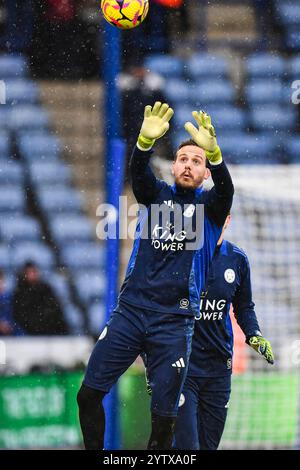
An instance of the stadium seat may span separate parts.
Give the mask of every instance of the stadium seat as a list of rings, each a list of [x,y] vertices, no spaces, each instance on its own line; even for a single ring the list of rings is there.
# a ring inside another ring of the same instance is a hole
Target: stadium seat
[[[27,80],[17,79],[19,80],[10,80],[6,82],[6,102],[9,104],[32,104],[36,103],[39,97],[38,87],[33,81]]]
[[[224,103],[232,103],[235,98],[235,92],[233,87],[231,83],[225,80],[221,81],[219,80],[211,79],[211,80],[190,86],[190,100],[194,103],[194,107],[196,106],[201,108],[205,106],[210,103],[222,105]]]
[[[26,74],[27,76],[28,66],[27,60],[24,56],[16,55],[10,54],[12,55],[0,55],[0,75],[1,79],[16,78],[24,77]]]
[[[270,105],[266,106],[255,106],[251,108],[249,113],[250,121],[253,127],[258,130],[265,131],[277,131],[286,129],[291,131],[295,126],[297,121],[297,117],[296,110],[289,107],[284,108],[278,105]]]
[[[1,104],[0,105],[0,121],[1,131],[3,131],[5,129],[9,129],[10,116],[11,112],[11,107],[7,105]]]
[[[25,195],[22,187],[18,185],[6,185],[1,187],[0,196],[0,212],[8,212],[10,211],[15,213],[19,212],[23,212],[25,208]]]
[[[290,163],[300,163],[300,137],[298,136],[295,136],[288,138],[285,143],[285,147],[287,155],[287,161]]]
[[[276,10],[280,17],[281,23],[288,27],[298,25],[300,25],[300,3],[280,1],[282,2],[276,2]]]
[[[73,304],[71,303],[67,303],[69,304],[64,305],[63,312],[64,312],[64,316],[69,327],[70,333],[72,335],[79,335],[88,333],[84,330],[84,322],[83,315],[79,308]]]
[[[36,263],[41,269],[46,270],[50,270],[53,266],[55,261],[54,254],[48,246],[43,243],[39,242],[22,242],[14,245],[11,255],[11,264],[14,269],[19,269],[26,261],[30,260]]]
[[[54,191],[53,186],[44,187],[40,185],[37,189],[36,194],[37,199],[42,209],[47,212],[54,212],[57,214],[64,212],[70,213],[75,212],[73,213],[80,212],[83,208],[83,200],[78,190],[69,187],[61,186],[56,186]]]
[[[299,51],[300,49],[300,27],[298,28],[289,30],[287,33],[286,40],[286,44],[288,48],[294,51]]]
[[[218,136],[218,141],[224,156],[229,163],[241,164],[245,163],[250,164],[260,164],[269,163],[278,157],[275,153],[276,143],[272,135],[267,135],[243,133],[231,133],[233,134],[222,135]]]
[[[205,110],[212,116],[213,124],[217,132],[225,128],[227,130],[241,130],[245,128],[248,121],[247,117],[247,113],[243,110],[233,106],[228,105],[220,106],[216,106],[212,104],[205,107]],[[182,106],[178,106],[175,110],[174,120],[176,124],[181,129],[187,121],[191,121],[196,125],[195,121],[192,115],[192,111],[194,110],[194,106],[188,106],[184,105]],[[188,134],[185,132],[185,139],[188,138]]]
[[[157,73],[163,76],[172,78],[181,76],[183,72],[183,64],[182,60],[174,56],[168,55],[164,55],[158,54],[160,55],[152,55],[147,57],[144,63],[146,68],[153,72]]]
[[[104,326],[105,322],[105,306],[104,302],[103,302],[95,301],[97,302],[92,302],[88,310],[89,320],[90,332],[96,336],[99,336]]]
[[[49,117],[46,111],[42,108],[38,106],[28,105],[20,105],[12,108],[10,115],[10,119],[9,123],[11,128],[16,131],[27,130],[41,130],[45,128],[49,125]]]
[[[0,159],[4,159],[9,157],[11,149],[10,146],[10,137],[8,133],[2,130],[0,132]]]
[[[69,185],[71,181],[71,173],[69,167],[59,160],[55,160],[54,162],[45,161],[41,162],[40,161],[29,163],[29,170],[31,182],[35,185],[41,185],[43,186],[49,184],[65,185]]]
[[[27,216],[19,216],[8,220],[0,220],[0,237],[7,242],[14,242],[20,240],[24,241],[27,240],[36,240],[41,238],[41,230],[40,226],[38,222],[35,218]]]
[[[15,185],[20,186],[23,184],[24,176],[24,172],[21,164],[17,162],[10,160],[10,161],[2,159],[0,159],[0,182],[1,186],[4,185]]]
[[[45,132],[39,133],[27,133],[23,133],[19,134],[18,138],[18,142],[21,154],[28,161],[53,159],[57,158],[61,150],[60,143],[58,139],[54,136],[52,136]]]
[[[185,102],[189,101],[190,97],[190,84],[189,84],[182,79],[176,78],[178,79],[172,79],[168,80],[165,87],[164,92],[168,100],[172,103]]]
[[[296,80],[300,79],[300,54],[298,55],[296,55],[290,59],[290,74],[292,78]]]
[[[266,53],[258,53],[249,57],[246,61],[246,70],[248,77],[253,78],[282,78],[286,74],[287,70],[285,59],[281,57]]]
[[[10,251],[6,244],[1,244],[0,247],[0,269],[4,270],[6,274],[11,268]]]
[[[250,81],[247,85],[245,89],[245,95],[247,100],[249,104],[274,103],[281,103],[284,98],[284,87],[281,81],[277,80],[263,79],[256,79]]]
[[[204,54],[196,54],[191,57],[187,62],[187,75],[196,80],[203,78],[207,81],[207,78],[222,78],[227,77],[229,72],[229,68],[228,63],[225,58],[219,56],[215,56],[208,54],[202,53]]]
[[[71,241],[93,241],[95,237],[95,228],[92,224],[89,218],[81,215],[68,214],[62,215],[55,216],[49,219],[49,224],[52,235],[56,242],[61,245],[67,244]]]
[[[79,296],[84,303],[88,305],[93,301],[102,299],[105,293],[106,287],[106,280],[105,276],[98,271],[83,271],[85,272],[77,273],[74,277],[74,282],[78,292]]]
[[[70,244],[63,248],[61,254],[64,262],[71,270],[90,269],[100,269],[103,267],[105,259],[105,252],[104,247],[95,243],[77,243],[73,245],[70,241]]]

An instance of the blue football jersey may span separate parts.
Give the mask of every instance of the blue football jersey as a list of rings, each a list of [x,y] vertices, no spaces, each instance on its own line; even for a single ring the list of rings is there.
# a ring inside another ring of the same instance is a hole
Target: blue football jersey
[[[230,175],[224,162],[211,168],[214,187],[208,191],[201,188],[194,190],[185,190],[175,184],[171,186],[155,177],[149,166],[151,152],[141,152],[136,147],[131,160],[131,171],[133,192],[138,202],[144,206],[137,227],[137,233],[125,278],[118,300],[138,307],[161,312],[193,316],[199,314],[200,295],[203,290],[210,263],[225,220],[231,206],[234,191]],[[154,207],[166,208],[169,217],[154,219]],[[178,219],[178,207],[181,215]]]
[[[233,337],[233,331],[229,313],[231,304],[238,323],[247,338],[260,333],[258,322],[256,317],[252,295],[249,263],[246,254],[239,248],[230,242],[223,240],[222,244],[216,248],[209,271],[205,287],[201,295],[200,306],[200,312],[196,319],[188,375],[193,376],[216,377],[232,373]]]

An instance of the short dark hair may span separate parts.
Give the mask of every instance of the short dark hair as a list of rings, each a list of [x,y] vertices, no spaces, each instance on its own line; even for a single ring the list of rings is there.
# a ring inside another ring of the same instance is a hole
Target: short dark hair
[[[176,150],[174,154],[174,160],[175,162],[177,158],[177,154],[180,149],[186,146],[195,146],[199,148],[203,148],[201,147],[191,139],[189,139],[180,143]]]

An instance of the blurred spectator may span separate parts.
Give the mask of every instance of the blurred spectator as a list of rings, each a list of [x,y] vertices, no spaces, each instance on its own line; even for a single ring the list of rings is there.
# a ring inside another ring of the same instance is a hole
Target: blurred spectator
[[[123,136],[126,141],[127,147],[127,157],[129,158],[137,139],[140,129],[144,112],[144,107],[149,104],[153,105],[155,101],[165,102],[166,100],[162,90],[164,85],[164,80],[160,75],[147,71],[147,69],[141,66],[133,66],[129,68],[127,73],[121,73],[118,78],[118,85],[122,94],[123,116],[122,120],[123,126]],[[156,151],[162,156],[168,157],[172,155],[172,149],[168,134],[156,144]]]
[[[68,330],[60,304],[49,284],[41,280],[39,269],[33,262],[27,262],[18,277],[17,283],[13,298],[13,313],[14,319],[24,330],[26,334],[33,335],[58,335],[67,334]]]
[[[96,56],[96,48],[97,34],[90,34],[90,26],[83,18],[82,2],[78,0],[34,0],[34,32],[31,50],[31,62],[37,75],[41,77],[52,78],[72,79],[88,77],[98,73],[99,65]]]
[[[7,289],[5,283],[5,279],[4,272],[0,269],[0,336],[8,335],[12,335],[14,330],[12,314],[12,310],[11,293]]]

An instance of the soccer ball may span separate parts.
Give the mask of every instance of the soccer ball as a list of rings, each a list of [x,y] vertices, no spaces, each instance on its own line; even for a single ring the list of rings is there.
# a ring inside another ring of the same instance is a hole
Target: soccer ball
[[[143,22],[147,15],[149,8],[149,0],[101,0],[101,8],[104,18],[112,25],[117,27],[121,29],[130,29],[134,28],[138,26]]]

